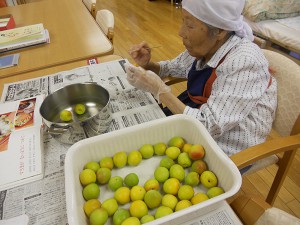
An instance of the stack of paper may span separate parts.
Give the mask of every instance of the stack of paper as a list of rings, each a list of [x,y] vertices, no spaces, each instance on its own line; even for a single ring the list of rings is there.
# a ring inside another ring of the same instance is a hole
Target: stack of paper
[[[18,65],[19,59],[20,54],[18,53],[19,54],[14,54],[5,56],[1,56],[0,59],[0,69],[1,69],[14,66]]]
[[[49,35],[48,30],[44,29],[43,24],[34,24],[36,25],[32,25],[1,31],[0,32],[0,52],[3,52],[19,48],[45,43],[49,42]]]
[[[15,22],[13,16],[10,14],[6,14],[8,15],[1,15],[0,18],[0,31],[11,29],[15,28],[16,24],[15,26]]]

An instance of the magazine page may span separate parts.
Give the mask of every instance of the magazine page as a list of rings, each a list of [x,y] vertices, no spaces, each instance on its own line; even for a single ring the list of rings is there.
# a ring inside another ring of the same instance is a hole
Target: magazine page
[[[17,185],[19,182],[22,183],[26,182],[26,179],[42,174],[42,165],[41,158],[42,160],[41,141],[41,132],[42,120],[39,112],[39,108],[43,100],[43,96],[37,96],[37,97],[16,101],[0,104],[0,162],[1,160],[0,169],[0,190]]]

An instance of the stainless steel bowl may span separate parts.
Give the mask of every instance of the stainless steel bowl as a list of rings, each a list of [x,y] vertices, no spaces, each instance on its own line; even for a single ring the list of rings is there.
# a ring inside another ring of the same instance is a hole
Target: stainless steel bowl
[[[47,128],[47,131],[55,138],[61,142],[71,144],[75,143],[79,140],[84,139],[86,134],[89,136],[93,136],[104,133],[108,128],[112,119],[111,116],[111,112],[109,108],[110,99],[109,92],[101,86],[95,83],[78,83],[69,85],[57,90],[45,98],[40,108],[40,113]],[[60,119],[60,112],[65,109],[72,112],[72,120],[69,122],[65,122]],[[84,114],[78,116],[74,111],[75,104],[81,104],[85,105],[86,110]],[[84,131],[85,135],[82,135]]]

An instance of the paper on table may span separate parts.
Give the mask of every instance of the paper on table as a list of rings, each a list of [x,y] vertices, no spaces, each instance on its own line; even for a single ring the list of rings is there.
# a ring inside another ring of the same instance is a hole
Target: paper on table
[[[224,200],[215,204],[202,209],[203,210],[199,211],[189,218],[189,222],[181,223],[178,224],[185,225],[213,225],[217,224],[228,225],[242,225],[241,221],[240,220],[231,208],[229,204]]]
[[[44,97],[41,95],[32,98],[0,104],[0,159],[1,163],[0,166],[0,190],[6,190],[6,189],[39,179],[43,177],[42,152],[42,137],[41,133],[42,119],[39,113],[39,109]]]
[[[4,220],[0,220],[0,225],[17,225],[15,224],[22,225],[27,225],[29,221],[29,217],[26,215],[20,215],[22,216],[18,216],[10,219]]]
[[[42,36],[40,37],[41,36],[28,40],[23,40],[19,42],[14,42],[3,45],[0,44],[0,52],[5,52],[11,50],[27,47],[40,44],[49,43],[50,43],[50,38],[49,33],[47,29],[44,29],[42,32]]]
[[[20,42],[27,41],[40,38],[43,37],[44,33],[44,29],[43,24],[35,24],[33,25],[25,26],[11,29],[2,31],[0,33],[0,46],[4,46],[4,45],[20,43]]]
[[[9,55],[0,57],[0,69],[1,69],[14,66],[18,65],[19,59],[20,54],[12,54],[14,55]]]
[[[0,27],[6,26],[8,23],[10,19],[11,18],[3,18],[1,19],[0,20]]]
[[[16,27],[15,21],[14,20],[13,15],[9,14],[5,14],[7,15],[0,15],[0,31],[2,31],[12,29]]]

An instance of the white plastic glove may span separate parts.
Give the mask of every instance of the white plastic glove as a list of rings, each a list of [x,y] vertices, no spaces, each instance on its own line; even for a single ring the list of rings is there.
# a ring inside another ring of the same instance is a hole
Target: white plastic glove
[[[146,92],[150,92],[154,96],[156,100],[160,103],[159,99],[159,95],[163,93],[171,92],[171,88],[165,84],[159,76],[153,72],[149,70],[147,70],[147,71],[140,67],[136,67],[130,64],[125,64],[125,69],[127,73],[127,79],[130,84],[135,87]]]

